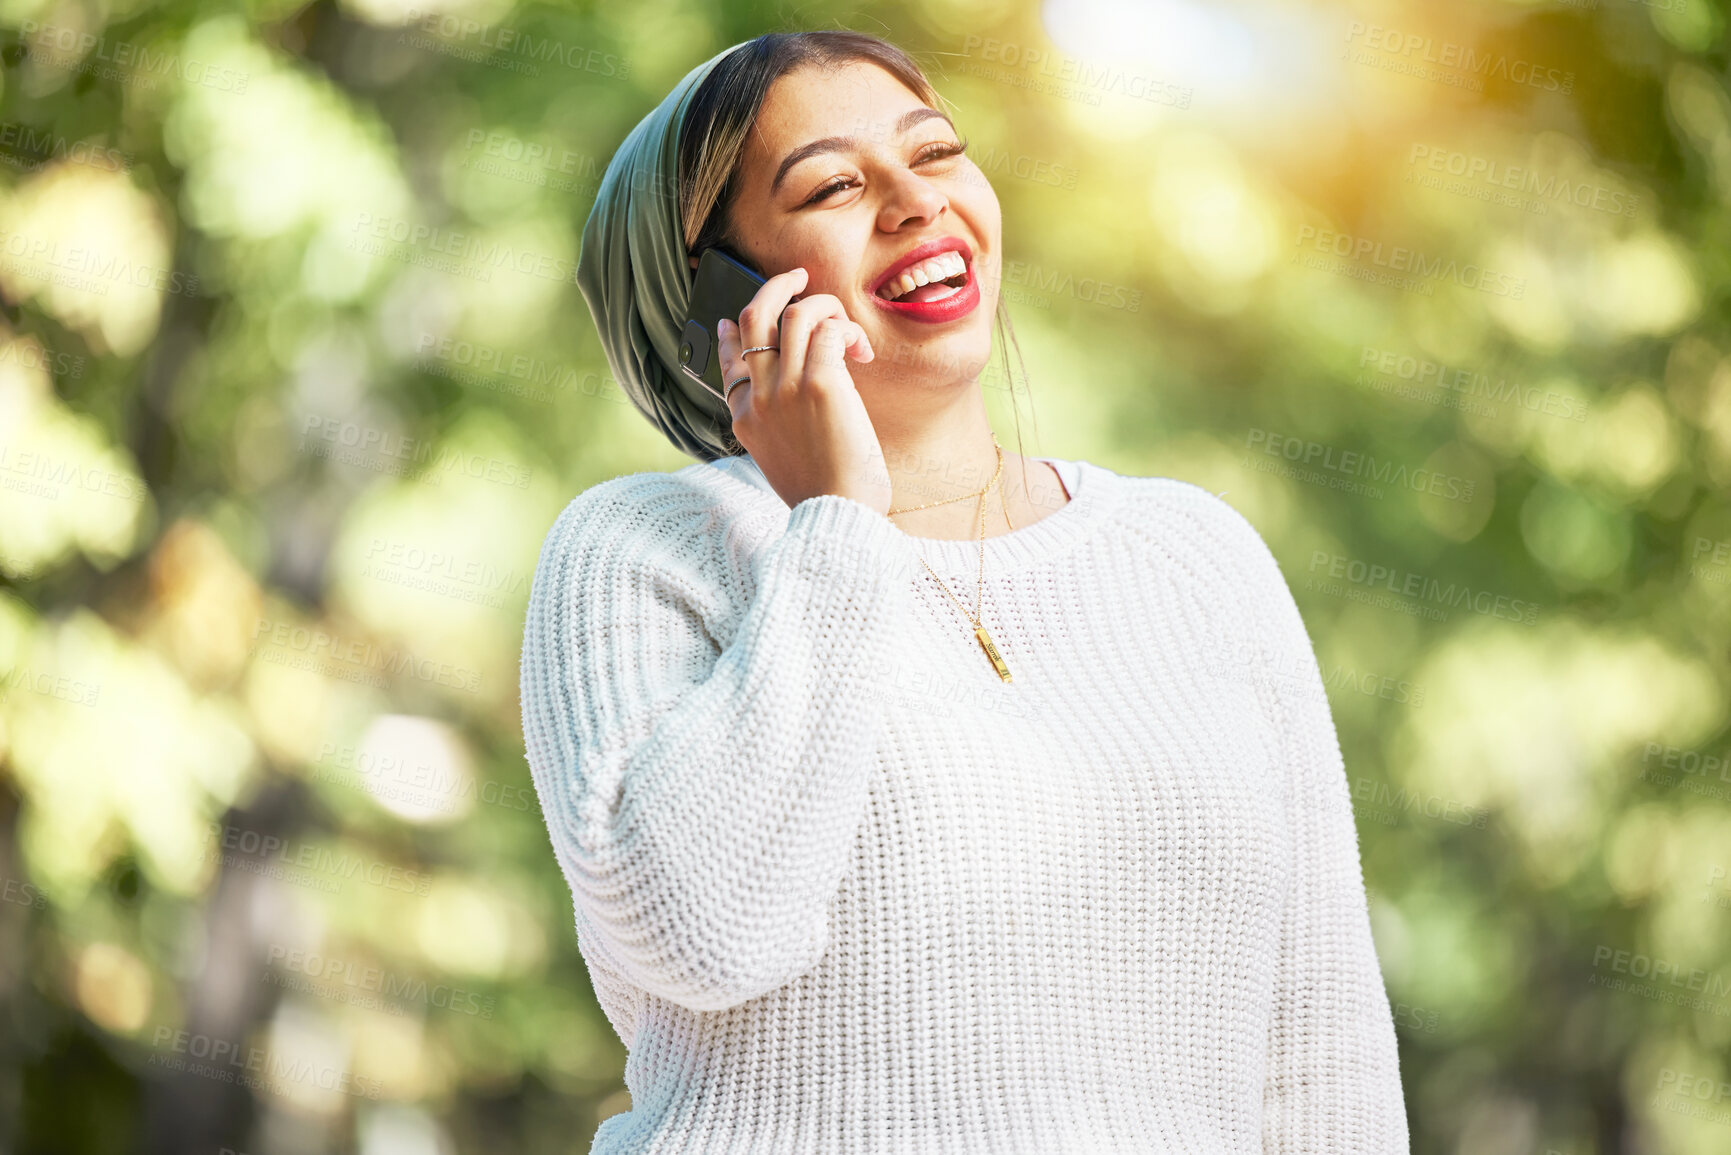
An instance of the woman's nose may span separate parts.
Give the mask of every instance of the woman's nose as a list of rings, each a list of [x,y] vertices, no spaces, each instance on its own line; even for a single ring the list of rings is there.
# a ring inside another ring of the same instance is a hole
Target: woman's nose
[[[947,208],[947,196],[930,181],[915,173],[903,171],[889,178],[881,214],[886,225],[893,230],[915,220],[936,220]]]

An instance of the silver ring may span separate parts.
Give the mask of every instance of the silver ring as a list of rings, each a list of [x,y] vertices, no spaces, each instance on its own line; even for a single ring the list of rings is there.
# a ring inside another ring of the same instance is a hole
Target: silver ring
[[[741,356],[755,352],[766,351],[774,351],[779,353],[779,347],[774,345],[764,345],[749,348],[742,350]]]
[[[729,402],[732,389],[750,380],[750,375],[746,374],[724,385],[723,395],[724,403]]]

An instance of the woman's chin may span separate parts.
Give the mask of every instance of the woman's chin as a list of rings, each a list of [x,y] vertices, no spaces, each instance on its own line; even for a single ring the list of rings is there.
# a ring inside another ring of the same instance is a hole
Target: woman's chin
[[[852,368],[857,376],[868,376],[876,382],[917,384],[924,387],[938,387],[956,382],[974,382],[990,361],[991,337],[989,326],[954,326],[945,331],[922,325],[896,326],[893,332],[880,325],[877,332],[869,334],[875,358],[870,362]]]

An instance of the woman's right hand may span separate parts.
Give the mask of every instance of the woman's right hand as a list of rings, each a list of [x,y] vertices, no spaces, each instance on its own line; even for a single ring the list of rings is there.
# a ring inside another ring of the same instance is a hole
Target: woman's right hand
[[[751,375],[727,395],[734,436],[751,455],[777,493],[791,507],[812,496],[838,493],[887,515],[891,502],[890,480],[879,440],[845,363],[847,358],[869,363],[875,355],[863,328],[849,318],[836,296],[819,293],[788,303],[809,281],[806,269],[798,267],[768,278],[741,313],[737,326],[723,318],[717,333],[723,383]],[[766,345],[780,348],[751,353],[741,357],[741,349]]]

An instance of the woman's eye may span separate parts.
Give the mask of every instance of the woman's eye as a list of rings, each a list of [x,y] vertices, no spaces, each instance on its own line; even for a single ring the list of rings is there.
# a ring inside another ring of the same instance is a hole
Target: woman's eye
[[[853,183],[852,178],[842,177],[836,179],[822,187],[808,199],[807,204],[819,202],[826,199],[835,193],[848,187]]]
[[[956,143],[938,142],[923,149],[914,159],[913,164],[919,164],[931,161],[945,159],[959,155],[967,149],[969,143],[965,139]],[[851,177],[837,177],[814,192],[805,203],[810,204],[824,201],[836,193],[853,186],[857,182]]]
[[[956,143],[939,142],[926,148],[916,159],[915,163],[919,163],[957,156],[966,151],[969,142],[964,139]]]

